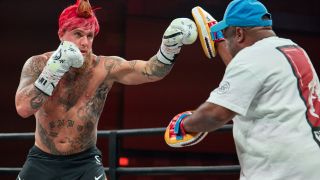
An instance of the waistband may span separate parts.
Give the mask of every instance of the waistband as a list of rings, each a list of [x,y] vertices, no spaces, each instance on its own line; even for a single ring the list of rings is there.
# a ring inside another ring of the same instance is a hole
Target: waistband
[[[35,145],[34,146],[30,148],[28,156],[31,157],[41,158],[45,159],[64,160],[77,160],[88,159],[88,158],[96,156],[96,155],[101,156],[101,153],[99,149],[95,146],[91,147],[84,151],[77,153],[69,155],[54,155],[43,151]]]

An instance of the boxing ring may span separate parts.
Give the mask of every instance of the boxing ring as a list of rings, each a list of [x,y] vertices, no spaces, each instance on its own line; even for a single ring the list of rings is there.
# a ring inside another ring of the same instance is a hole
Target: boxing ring
[[[211,174],[217,173],[230,174],[240,174],[240,165],[216,166],[177,166],[155,167],[118,167],[119,151],[119,147],[120,141],[122,137],[135,136],[163,135],[165,131],[165,128],[146,128],[144,129],[134,129],[112,130],[102,130],[98,131],[98,138],[108,138],[109,147],[108,149],[109,163],[108,161],[109,167],[105,167],[105,173],[109,176],[108,180],[117,180],[120,176],[127,175],[167,175],[190,174],[194,174],[198,173]],[[29,140],[34,138],[34,133],[30,132],[24,133],[0,133],[0,140]],[[0,175],[7,175],[18,174],[22,167],[0,167]],[[232,124],[227,124],[214,132],[230,132],[232,129]]]

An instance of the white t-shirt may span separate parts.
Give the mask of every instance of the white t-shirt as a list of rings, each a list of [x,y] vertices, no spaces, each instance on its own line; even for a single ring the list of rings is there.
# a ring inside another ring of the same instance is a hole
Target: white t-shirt
[[[230,109],[238,114],[233,120],[233,134],[240,164],[242,168],[240,178],[242,180],[320,180],[320,128],[316,128],[320,123],[319,115],[320,113],[320,99],[319,80],[306,52],[290,40],[276,37],[270,37],[259,41],[252,45],[240,51],[227,66],[223,79],[218,88],[211,92],[210,96],[207,101]]]

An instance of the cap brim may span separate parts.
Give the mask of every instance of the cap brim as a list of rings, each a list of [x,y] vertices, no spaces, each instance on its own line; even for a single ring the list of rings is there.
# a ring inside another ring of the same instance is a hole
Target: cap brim
[[[225,21],[220,21],[220,22],[212,26],[210,29],[211,32],[217,32],[222,30],[226,28],[227,26],[228,28],[228,26]]]

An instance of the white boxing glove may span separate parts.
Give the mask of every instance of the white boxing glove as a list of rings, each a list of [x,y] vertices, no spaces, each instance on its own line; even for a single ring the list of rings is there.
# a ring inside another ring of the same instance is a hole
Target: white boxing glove
[[[176,56],[180,51],[182,45],[187,44],[191,44],[195,42],[197,38],[198,34],[196,25],[193,20],[186,18],[178,18],[173,20],[166,30],[163,36],[162,43],[159,50],[157,54],[157,59],[163,63],[166,64],[171,64],[173,63]]]
[[[77,46],[73,43],[68,41],[62,41],[57,50],[53,53],[47,62],[42,72],[37,79],[34,84],[37,88],[47,95],[51,96],[54,89],[63,75],[68,71],[69,71],[70,67],[79,68],[83,65],[84,59],[84,58],[81,52]]]

